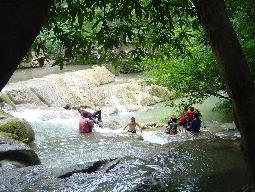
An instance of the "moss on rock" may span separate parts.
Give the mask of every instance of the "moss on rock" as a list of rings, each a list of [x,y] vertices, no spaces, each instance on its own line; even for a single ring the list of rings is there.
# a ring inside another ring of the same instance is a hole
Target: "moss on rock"
[[[0,93],[0,102],[1,104],[5,103],[11,106],[11,107],[15,109],[16,108],[15,105],[11,100],[8,95],[4,93]]]
[[[11,116],[9,115],[2,110],[0,108],[0,121],[1,119],[5,119],[9,117]]]
[[[18,119],[12,118],[8,118],[0,121],[0,132],[4,132],[13,134],[17,136],[19,141],[21,141],[25,143],[29,143],[33,141],[35,137],[34,134],[34,132],[32,128],[26,121]]]

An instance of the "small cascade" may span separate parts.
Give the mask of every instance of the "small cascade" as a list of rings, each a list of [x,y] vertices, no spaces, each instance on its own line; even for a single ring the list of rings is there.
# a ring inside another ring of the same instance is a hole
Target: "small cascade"
[[[123,115],[131,115],[136,113],[128,111],[127,107],[121,104],[120,99],[118,97],[114,96],[113,96],[110,101],[111,105],[117,109],[118,113],[118,114]]]
[[[104,67],[95,67],[92,69],[82,70],[60,74],[52,74],[39,78],[35,78],[25,81],[18,82],[14,83],[10,83],[1,91],[8,95],[15,105],[20,105],[36,107],[62,107],[68,104],[75,106],[81,105],[98,106],[105,106],[105,94],[101,90],[100,85],[107,84],[114,81],[114,75],[108,70]]]

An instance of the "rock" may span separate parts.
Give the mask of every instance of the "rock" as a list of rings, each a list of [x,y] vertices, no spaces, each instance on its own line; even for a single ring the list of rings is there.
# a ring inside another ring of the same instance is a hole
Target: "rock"
[[[8,95],[4,93],[0,93],[0,106],[3,107],[4,107],[4,105],[12,106],[10,107],[13,109],[17,108],[16,107],[15,105],[11,100]]]
[[[161,128],[166,126],[167,125],[161,122],[149,122],[145,124],[144,124],[142,128],[143,129],[148,129],[157,128]]]
[[[6,113],[2,110],[0,108],[0,122],[1,120],[1,119],[5,119],[12,116],[10,116],[10,115]]]
[[[27,143],[34,141],[35,137],[34,132],[31,126],[24,120],[22,120],[14,118],[6,118],[0,120],[0,132],[10,133],[16,135],[19,141],[21,141]]]
[[[54,107],[63,107],[67,104],[74,106],[79,106],[83,105],[90,106],[93,108],[111,106],[119,111],[123,112],[122,107],[130,111],[144,111],[149,106],[164,101],[168,96],[169,92],[165,87],[154,85],[147,85],[137,80],[123,81],[126,83],[110,83],[115,81],[115,76],[104,66],[93,66],[92,69],[81,70],[59,74],[51,74],[40,78],[36,78],[20,82],[8,84],[3,90],[4,94],[8,95],[10,101],[14,103],[13,105],[19,107],[21,106],[30,107],[36,106],[41,108]]]
[[[2,171],[6,169],[13,169],[13,168],[29,166],[36,165],[40,164],[40,161],[36,153],[27,145],[18,141],[13,139],[14,136],[10,134],[6,133],[0,133],[0,170]]]
[[[225,130],[235,130],[236,129],[236,125],[233,123],[235,122],[231,123],[225,123],[220,125],[220,127],[224,129]]]
[[[12,100],[15,105],[24,104],[32,104],[35,106],[45,106],[45,105],[29,87],[27,87],[25,82],[17,82],[19,83],[15,83],[7,85],[3,90],[4,93],[8,94],[10,99]]]
[[[53,189],[58,189],[62,187],[65,180],[59,179],[58,179],[54,176],[52,171],[49,170],[43,166],[39,165],[35,166],[25,167],[22,168],[3,171],[2,169],[0,176],[0,191],[52,191],[56,191]],[[57,190],[60,191],[62,190]]]
[[[75,191],[69,188],[75,188],[79,183],[79,177],[86,177],[86,175],[91,173],[92,175],[98,172],[102,172],[106,173],[110,171],[120,164],[120,160],[116,159],[110,159],[108,160],[101,160],[93,162],[83,163],[85,164],[75,165],[65,169],[57,168],[50,169],[40,165],[20,168],[18,169],[6,170],[4,171],[0,169],[1,174],[0,175],[0,191]]]

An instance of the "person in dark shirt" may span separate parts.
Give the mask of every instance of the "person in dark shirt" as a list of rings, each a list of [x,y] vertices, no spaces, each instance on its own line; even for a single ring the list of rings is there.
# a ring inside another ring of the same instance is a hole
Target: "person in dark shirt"
[[[200,117],[200,113],[196,113],[195,111],[194,115],[194,119],[192,120],[190,126],[185,130],[190,131],[195,133],[199,133],[200,131],[202,121],[201,121],[199,117]]]

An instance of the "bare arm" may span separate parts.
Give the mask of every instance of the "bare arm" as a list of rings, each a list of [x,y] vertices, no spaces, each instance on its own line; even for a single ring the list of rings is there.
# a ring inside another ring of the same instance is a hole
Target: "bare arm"
[[[129,126],[129,122],[124,128],[123,130],[124,130]]]

